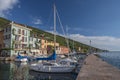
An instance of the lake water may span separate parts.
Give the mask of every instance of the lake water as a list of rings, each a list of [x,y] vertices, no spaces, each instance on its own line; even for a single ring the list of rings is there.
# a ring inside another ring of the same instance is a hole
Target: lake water
[[[110,64],[120,69],[120,52],[107,52],[105,53],[101,53],[99,54],[101,58]]]
[[[8,61],[4,62],[6,61],[0,61],[0,80],[76,80],[77,74],[72,73],[66,74],[54,74],[46,73],[42,73],[31,71],[29,69],[28,64],[24,63],[6,62]],[[105,61],[114,66],[120,69],[120,52],[107,52],[105,53],[99,53],[100,57]]]
[[[78,74],[74,73],[69,73],[59,74],[61,73],[54,74],[52,73],[53,74],[49,73],[43,73],[32,71],[30,70],[28,65],[30,64],[28,63],[24,63],[12,62],[4,61],[0,61],[0,80],[76,80]],[[86,57],[85,55],[75,54],[77,55],[72,56],[74,57],[76,56],[77,60],[78,58],[81,63],[81,66],[83,62]],[[80,68],[75,69],[79,72]]]
[[[77,74],[70,73],[68,74],[51,74],[49,73],[50,74],[46,73],[42,73],[31,71],[29,69],[28,64],[24,63],[20,63],[10,62],[6,62],[0,61],[0,80],[75,80],[77,76]]]

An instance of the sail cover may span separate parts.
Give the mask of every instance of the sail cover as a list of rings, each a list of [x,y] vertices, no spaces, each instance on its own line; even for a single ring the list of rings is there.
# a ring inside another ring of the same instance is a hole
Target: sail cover
[[[36,60],[56,60],[56,52],[54,50],[53,54],[48,57],[44,58],[36,58]]]

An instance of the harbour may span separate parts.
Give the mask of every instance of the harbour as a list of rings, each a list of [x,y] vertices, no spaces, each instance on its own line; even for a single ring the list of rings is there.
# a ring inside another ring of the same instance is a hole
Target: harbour
[[[120,78],[120,34],[119,36],[120,31],[119,26],[120,19],[119,15],[120,11],[119,9],[120,5],[119,6],[120,1],[111,0],[106,1],[102,0],[98,1],[90,0],[70,0],[72,1],[64,0],[38,0],[34,1],[30,0],[29,1],[25,0],[0,0],[0,80],[119,80]]]
[[[119,60],[119,55],[120,57],[119,53],[112,53],[108,52],[106,53],[101,53],[100,52],[99,57],[95,54],[91,54],[85,57],[86,56],[79,58],[79,62],[77,63],[79,63],[81,67],[77,68],[76,71],[69,73],[45,73],[37,71],[31,70],[30,71],[29,64],[31,63],[27,62],[29,63],[23,62],[7,61],[0,61],[0,73],[1,71],[0,76],[0,80],[22,80],[20,79],[25,80],[62,80],[60,79],[65,80],[114,80],[112,79],[117,80],[119,78],[120,70],[120,65],[118,68],[118,65],[113,65],[116,64],[120,64],[115,62],[117,61],[113,60],[112,64],[106,60],[104,60],[112,57],[108,56],[103,56],[107,54],[110,54],[108,55],[116,54],[117,58],[115,56],[111,58],[114,58],[118,60]],[[105,57],[107,58],[104,58]]]
[[[78,70],[77,68],[77,71],[75,71],[68,73],[63,73],[65,72],[59,73],[50,73],[35,71],[30,69],[30,64],[34,62],[23,62],[7,61],[0,61],[0,73],[1,71],[0,76],[0,80],[62,80],[60,79],[65,80],[76,80],[77,75],[78,73],[76,72],[80,70],[80,66]],[[78,55],[80,56],[79,58],[79,62],[82,63],[78,65],[82,65],[83,61],[84,63],[85,55]],[[76,55],[77,57],[79,56],[77,55]]]

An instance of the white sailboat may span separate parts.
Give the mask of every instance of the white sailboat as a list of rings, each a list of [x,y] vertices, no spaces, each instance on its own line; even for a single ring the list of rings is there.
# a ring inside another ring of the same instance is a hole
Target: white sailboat
[[[77,62],[68,58],[64,59],[60,59],[57,63],[56,61],[52,62],[48,62],[44,63],[40,64],[42,63],[32,64],[30,65],[30,69],[35,71],[44,72],[57,73],[66,73],[71,72],[75,69],[76,65]],[[56,52],[56,8],[54,4],[54,49]]]

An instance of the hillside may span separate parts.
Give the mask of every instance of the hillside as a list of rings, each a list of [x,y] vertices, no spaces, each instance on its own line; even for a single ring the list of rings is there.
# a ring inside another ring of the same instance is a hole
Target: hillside
[[[49,41],[53,41],[53,34],[47,32],[33,27],[29,26],[26,26],[34,30],[31,31],[34,33],[40,34],[44,34],[45,39],[47,39]],[[74,46],[76,47],[74,47],[77,52],[78,50],[78,48],[81,47],[83,53],[84,52],[88,52],[89,48],[90,48],[90,46],[76,41],[74,41]],[[59,42],[61,46],[67,46],[65,38],[61,36],[57,35],[56,39],[57,38],[56,42],[57,40],[58,44]],[[0,17],[0,29],[3,29],[8,23],[9,25],[10,20],[5,19]],[[69,44],[71,49],[72,49],[73,41],[74,40],[69,39]],[[91,47],[92,49],[93,50],[97,52],[99,51],[103,51],[103,50],[93,47]],[[23,25],[22,23],[21,25]],[[19,23],[18,22],[18,24],[19,24]]]

